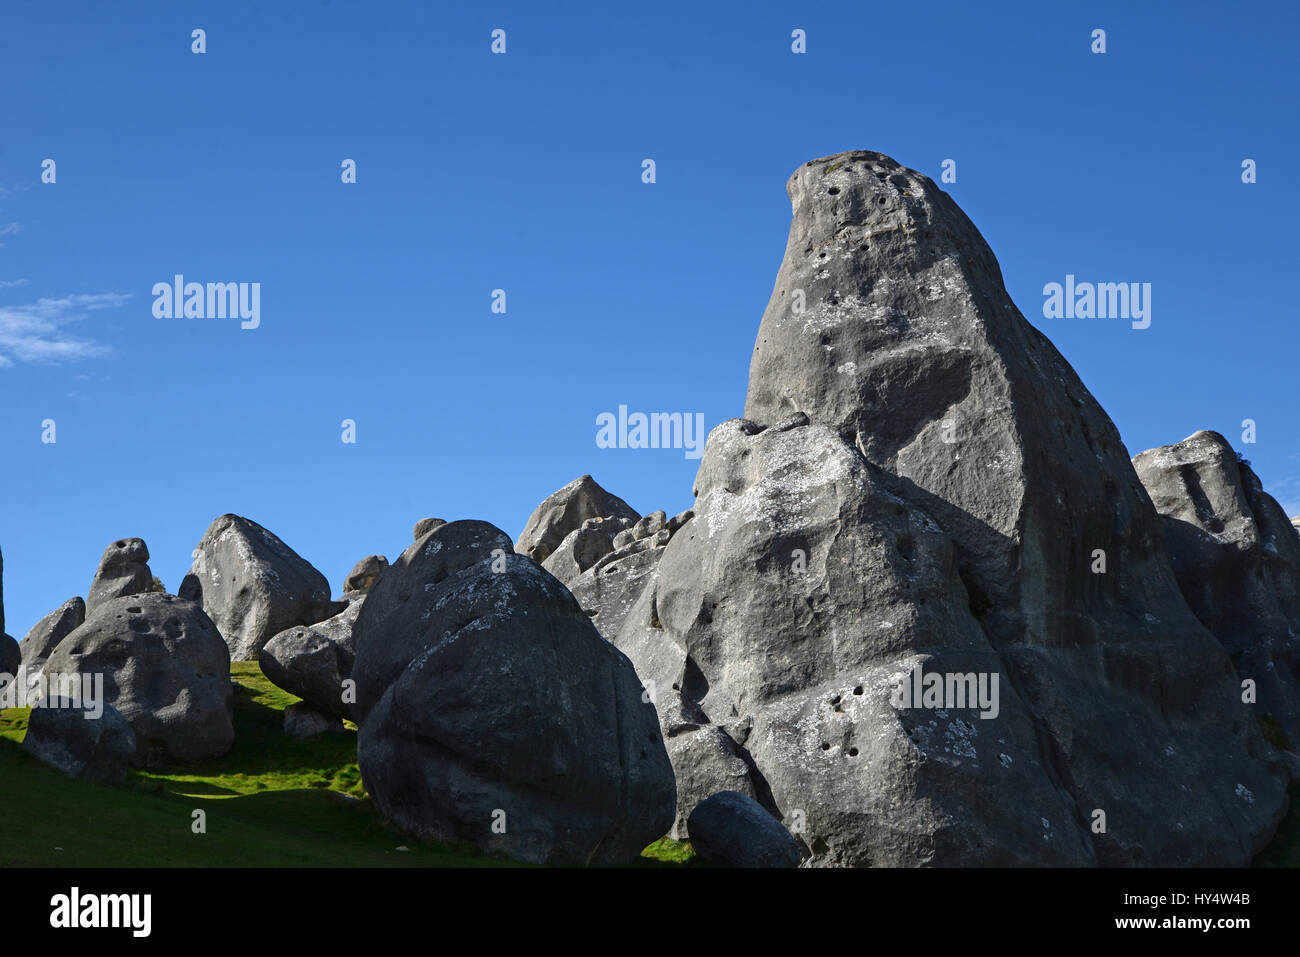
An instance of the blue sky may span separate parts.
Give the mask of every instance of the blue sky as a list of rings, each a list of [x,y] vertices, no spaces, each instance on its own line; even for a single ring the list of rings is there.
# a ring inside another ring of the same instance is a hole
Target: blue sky
[[[878,149],[938,180],[944,158],[958,162],[952,193],[990,242],[1020,310],[1051,337],[1116,422],[1131,453],[1214,427],[1240,447],[1290,513],[1300,512],[1300,431],[1296,428],[1297,84],[1294,5],[1118,4],[483,3],[7,3],[0,10],[0,520],[8,631],[20,638],[38,618],[88,586],[105,545],[128,534],[148,541],[155,573],[174,591],[205,528],[217,514],[236,511],[268,526],[327,575],[336,591],[352,563],[371,552],[397,557],[419,517],[486,518],[515,536],[539,500],[585,471],[641,511],[686,509],[697,464],[680,450],[598,449],[595,416],[618,409],[702,413],[708,427],[742,412],[752,343],[783,253],[790,210],[783,184],[800,162],[850,148]],[[1152,283],[1152,327],[1137,332],[1122,321],[1042,318],[1043,285],[1065,277]],[[151,288],[179,273],[194,281],[261,282],[261,327],[242,331],[235,320],[155,319]],[[1257,443],[1240,445],[1242,419],[1257,421]],[[506,29],[507,54],[490,53],[492,29]],[[1242,159],[1257,161],[1258,183],[1241,183]],[[1090,53],[1093,29],[1107,30],[1107,53]],[[344,158],[357,161],[357,183],[339,182]],[[807,31],[807,54],[790,52],[793,29]],[[192,29],[206,30],[207,53],[191,53]],[[43,159],[57,161],[57,183],[40,182]],[[641,182],[642,159],[655,159],[657,183]],[[506,290],[506,314],[491,312],[491,291]],[[357,422],[356,444],[340,441],[344,418]],[[56,420],[57,443],[40,442],[44,419]]]

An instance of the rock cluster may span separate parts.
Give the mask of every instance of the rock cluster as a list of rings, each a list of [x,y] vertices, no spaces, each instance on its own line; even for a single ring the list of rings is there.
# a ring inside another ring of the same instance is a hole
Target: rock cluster
[[[488,522],[422,519],[396,562],[372,554],[351,569],[335,602],[325,577],[263,526],[224,514],[203,535],[178,597],[158,592],[144,541],[122,538],[105,551],[86,600],[74,597],[36,624],[20,647],[0,631],[0,670],[104,676],[104,714],[90,722],[78,708],[37,709],[24,748],[64,772],[112,784],[136,766],[200,760],[225,753],[233,739],[230,660],[257,660],[272,682],[303,699],[284,712],[285,733],[304,738],[358,724],[357,763],[376,808],[404,830],[541,864],[624,864],[665,833],[691,840],[704,861],[731,866],[1243,866],[1267,844],[1287,808],[1287,780],[1300,774],[1300,534],[1224,437],[1208,431],[1130,459],[1114,425],[1059,352],[1014,307],[992,252],[966,216],[930,179],[876,152],[854,151],[807,162],[788,181],[793,214],[788,243],[752,354],[744,415],[714,427],[698,467],[691,510],[640,514],[585,474],[539,504],[516,542]]]
[[[788,183],[794,212],[786,254],[756,340],[745,415],[713,430],[698,474],[694,517],[668,542],[613,638],[654,694],[677,774],[681,816],[719,789],[747,794],[783,820],[798,819],[808,865],[1244,864],[1267,842],[1285,809],[1286,773],[1244,702],[1229,656],[1189,611],[1164,549],[1161,524],[1111,422],[1057,350],[1015,310],[990,250],[959,208],[928,179],[878,153],[852,152],[809,162]],[[952,690],[935,705],[901,697],[914,672]],[[987,708],[956,694],[967,679],[998,691]]]
[[[514,547],[516,551],[540,563],[545,561],[560,545],[567,535],[581,528],[588,520],[599,519],[601,528],[609,531],[611,537],[637,521],[639,516],[627,503],[601,488],[590,475],[583,475],[556,492],[543,501],[532,514]]]

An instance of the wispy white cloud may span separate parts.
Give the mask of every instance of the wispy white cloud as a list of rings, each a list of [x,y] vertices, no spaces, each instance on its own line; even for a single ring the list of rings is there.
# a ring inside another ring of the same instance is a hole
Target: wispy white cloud
[[[16,362],[67,362],[99,357],[111,353],[109,347],[95,340],[73,334],[69,328],[82,320],[91,312],[120,306],[130,298],[130,294],[102,293],[54,298],[43,298],[26,305],[0,306],[0,367],[12,366]]]
[[[29,282],[25,279],[18,279],[16,280],[0,280],[0,289],[13,288],[24,286]]]

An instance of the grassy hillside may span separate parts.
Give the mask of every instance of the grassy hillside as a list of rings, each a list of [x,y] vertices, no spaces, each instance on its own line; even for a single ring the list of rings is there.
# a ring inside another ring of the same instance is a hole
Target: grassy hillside
[[[0,786],[5,813],[0,814],[0,866],[267,866],[351,867],[356,866],[510,866],[514,863],[465,847],[421,843],[392,829],[377,816],[364,792],[355,758],[355,731],[304,741],[291,740],[282,731],[282,709],[299,700],[267,682],[256,663],[236,663],[231,670],[237,685],[235,701],[236,743],[229,754],[219,759],[166,772],[133,771],[124,787],[108,788],[71,779],[29,757],[17,747],[26,733],[27,709],[0,710]],[[691,861],[689,845],[661,840],[645,852],[644,866],[680,866]],[[192,812],[200,808],[206,813],[206,834],[192,833]]]

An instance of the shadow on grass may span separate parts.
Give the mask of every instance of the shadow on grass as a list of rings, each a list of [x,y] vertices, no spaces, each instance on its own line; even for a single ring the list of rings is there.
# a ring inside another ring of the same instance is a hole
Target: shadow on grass
[[[269,683],[255,662],[233,665],[235,742],[230,753],[210,761],[158,770],[133,770],[122,787],[106,787],[72,779],[36,761],[18,747],[27,727],[27,711],[0,711],[0,791],[4,800],[0,821],[0,866],[151,867],[496,867],[521,865],[467,846],[426,843],[399,832],[376,812],[362,785],[355,752],[356,730],[304,740],[288,738],[283,731],[283,708],[300,700]],[[651,846],[635,867],[681,867],[692,859],[689,846],[665,840]]]

